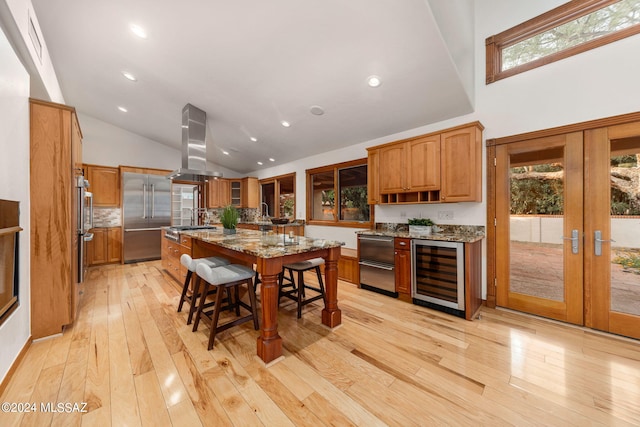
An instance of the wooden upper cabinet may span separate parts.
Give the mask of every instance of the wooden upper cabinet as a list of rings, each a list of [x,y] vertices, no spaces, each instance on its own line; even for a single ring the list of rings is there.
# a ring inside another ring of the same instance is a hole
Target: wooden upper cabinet
[[[368,203],[397,204],[452,202],[478,202],[482,200],[481,187],[482,168],[481,164],[482,124],[476,122],[404,140],[368,148]]]
[[[258,208],[260,204],[259,189],[259,185],[257,177],[247,177],[242,179],[241,184],[241,207],[246,208]]]
[[[408,168],[406,168],[407,180],[407,191],[428,191],[440,189],[440,175],[441,169],[440,158],[440,135],[433,135],[431,136],[415,139],[407,142]]]
[[[380,193],[394,193],[406,191],[406,181],[404,172],[406,165],[406,144],[400,143],[380,148],[379,153],[379,183]]]
[[[103,166],[87,165],[88,178],[90,185],[90,190],[93,195],[93,200],[94,206],[103,207],[119,207],[121,203],[120,199],[120,172],[119,168],[109,167]]]
[[[206,204],[207,208],[217,208],[224,207],[231,204],[230,180],[220,178],[218,179],[209,180],[207,184],[208,189],[207,192],[207,200]]]
[[[482,188],[481,177],[482,171],[481,160],[482,126],[478,123],[471,126],[455,129],[441,134],[441,163],[442,171],[441,194],[440,199],[444,202],[480,202],[482,198]]]
[[[368,204],[376,204],[380,203],[379,173],[379,149],[368,150],[367,175],[367,186]]]

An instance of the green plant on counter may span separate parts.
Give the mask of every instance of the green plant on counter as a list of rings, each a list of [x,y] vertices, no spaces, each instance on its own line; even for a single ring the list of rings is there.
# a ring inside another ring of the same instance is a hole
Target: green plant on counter
[[[231,205],[227,205],[223,210],[220,216],[220,221],[225,229],[235,229],[239,219],[239,212],[236,208]]]
[[[434,223],[431,219],[427,218],[412,218],[408,220],[408,225],[427,226],[432,226],[435,224]]]

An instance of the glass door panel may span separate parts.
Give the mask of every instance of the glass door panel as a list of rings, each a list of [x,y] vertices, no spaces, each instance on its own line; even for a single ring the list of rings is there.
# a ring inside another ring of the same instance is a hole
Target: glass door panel
[[[610,311],[640,316],[640,144],[633,144],[629,147],[628,141],[611,141],[610,177],[611,206],[610,211],[611,242],[600,242],[601,250],[608,249],[611,262],[611,294]]]
[[[583,322],[582,285],[583,248],[582,243],[583,224],[582,217],[582,134],[570,134],[559,136],[496,147],[497,166],[496,183],[496,217],[497,253],[504,255],[497,263],[497,283],[496,296],[498,305],[572,323]]]
[[[548,150],[535,153],[537,158],[518,162],[516,156],[511,156],[510,181],[511,212],[510,219],[510,291],[551,300],[564,301],[564,267],[563,242],[562,238],[564,221],[564,169],[562,159],[562,150]]]

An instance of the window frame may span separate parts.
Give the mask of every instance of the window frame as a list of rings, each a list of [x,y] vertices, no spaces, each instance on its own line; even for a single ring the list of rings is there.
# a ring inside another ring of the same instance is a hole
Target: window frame
[[[296,172],[293,172],[258,180],[258,183],[260,187],[260,216],[264,214],[262,203],[264,202],[263,185],[274,184],[274,212],[271,212],[270,217],[279,217],[280,205],[279,207],[280,193],[280,181],[291,179],[293,180],[293,194],[296,195]],[[294,195],[293,218],[294,220],[296,217],[297,199]],[[278,216],[275,216],[277,212]]]
[[[359,228],[373,228],[374,222],[374,209],[375,205],[369,204],[370,208],[370,217],[368,221],[350,221],[340,220],[337,210],[337,206],[340,192],[339,181],[339,170],[366,165],[368,169],[368,158],[363,158],[356,160],[338,163],[310,169],[306,169],[306,224],[312,225],[346,227]],[[327,172],[333,172],[334,178],[334,191],[335,197],[334,216],[334,220],[324,220],[312,219],[313,205],[313,192],[311,175]]]
[[[640,33],[640,23],[601,37],[560,51],[521,65],[502,71],[501,69],[502,51],[506,48],[546,31],[618,2],[620,0],[573,0],[558,7],[498,34],[487,38],[485,42],[486,48],[486,85],[505,78],[513,76],[575,55]]]

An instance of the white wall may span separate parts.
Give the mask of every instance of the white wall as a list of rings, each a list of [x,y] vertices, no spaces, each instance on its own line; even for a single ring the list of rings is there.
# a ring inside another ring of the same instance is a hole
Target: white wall
[[[31,77],[31,85],[30,96],[37,98],[64,104],[64,100],[50,56],[32,4],[30,0],[0,0],[0,17],[2,27]],[[41,58],[38,56],[29,35],[29,17],[34,22],[38,36],[42,46]]]
[[[88,115],[78,112],[78,117],[83,136],[83,162],[86,163],[117,167],[121,165],[164,169],[173,170],[181,167],[182,156],[180,150],[172,148],[105,122]],[[221,171],[225,177],[237,177],[241,175],[224,167],[208,162],[209,170]]]
[[[637,82],[640,68],[640,56],[632,53],[640,51],[640,36],[636,35],[566,59],[487,85],[484,84],[485,74],[485,39],[523,21],[562,4],[565,0],[544,0],[532,2],[505,0],[477,0],[476,5],[476,73],[477,115],[486,127],[485,138],[495,138],[632,112],[640,111],[640,86]]]
[[[30,161],[29,136],[29,75],[15,54],[4,32],[0,31],[0,154],[0,199],[15,200],[20,201],[20,224],[23,230],[20,234],[19,272],[20,278],[19,299],[20,305],[0,327],[0,382],[4,378],[15,359],[26,343],[30,335],[30,222],[29,168]]]

